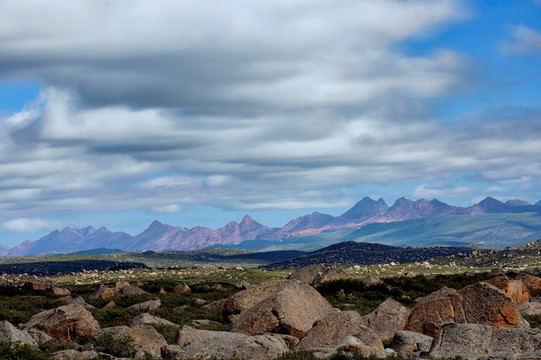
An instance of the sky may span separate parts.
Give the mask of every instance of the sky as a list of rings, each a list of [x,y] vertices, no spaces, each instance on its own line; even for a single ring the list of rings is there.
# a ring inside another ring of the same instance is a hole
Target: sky
[[[0,0],[0,243],[9,246],[40,237],[57,228],[95,225],[136,235],[154,220],[190,228],[197,225],[218,228],[247,214],[267,226],[283,226],[289,219],[316,211],[339,215],[365,196],[382,197],[391,205],[398,197],[437,199],[466,207],[488,196],[504,200],[517,198],[536,203],[541,197],[541,0],[462,1],[458,0],[324,0],[138,1]]]

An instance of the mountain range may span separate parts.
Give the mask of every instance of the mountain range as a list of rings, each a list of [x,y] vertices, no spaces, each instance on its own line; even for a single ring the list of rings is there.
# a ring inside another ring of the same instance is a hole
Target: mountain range
[[[344,231],[348,234],[355,230],[360,231],[370,224],[400,223],[416,219],[452,218],[459,215],[474,218],[479,215],[502,214],[541,213],[541,200],[534,205],[525,201],[513,199],[504,203],[493,198],[489,197],[470,207],[451,206],[436,199],[431,200],[421,199],[413,201],[402,197],[389,207],[382,198],[375,200],[365,197],[349,210],[337,217],[316,212],[292,220],[280,228],[273,228],[262,225],[247,215],[238,223],[233,221],[223,227],[216,229],[199,226],[190,229],[163,224],[158,221],[152,222],[148,228],[140,234],[133,236],[124,232],[112,232],[104,227],[97,228],[90,226],[79,229],[67,227],[60,231],[56,230],[35,241],[26,241],[10,249],[8,255],[25,255],[102,248],[113,248],[129,251],[163,250],[167,249],[182,250],[193,250],[213,246],[237,246],[254,241],[272,244],[279,244],[293,238],[309,238],[314,235]],[[441,245],[437,242],[433,245]]]

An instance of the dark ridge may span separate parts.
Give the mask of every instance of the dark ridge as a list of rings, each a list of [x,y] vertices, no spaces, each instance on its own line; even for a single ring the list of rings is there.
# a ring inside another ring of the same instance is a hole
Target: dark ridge
[[[40,276],[49,276],[65,274],[76,272],[95,270],[101,271],[108,270],[114,270],[134,268],[139,268],[148,269],[149,267],[142,263],[136,262],[122,262],[103,260],[80,260],[78,261],[60,261],[42,262],[26,263],[4,264],[0,264],[0,273],[13,274],[24,274]]]
[[[417,248],[409,247],[405,248],[373,243],[347,241],[331,245],[327,247],[301,256],[297,258],[260,266],[261,269],[268,270],[273,270],[291,268],[299,268],[315,264],[324,264],[328,266],[344,266],[356,264],[370,265],[373,264],[383,264],[393,262],[401,262],[421,261],[458,254],[470,254],[474,249],[463,247],[437,247]]]

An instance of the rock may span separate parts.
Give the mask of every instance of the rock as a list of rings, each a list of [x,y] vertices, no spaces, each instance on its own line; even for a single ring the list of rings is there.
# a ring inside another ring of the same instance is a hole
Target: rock
[[[162,288],[160,288],[159,293],[160,294],[166,294],[166,291]]]
[[[114,288],[119,289],[121,289],[126,286],[130,286],[129,282],[122,281],[118,281],[116,282],[115,283]]]
[[[334,309],[329,315],[315,322],[313,327],[301,337],[300,341],[296,348],[316,352],[325,352],[321,349],[328,348],[334,348],[343,341],[344,337],[352,336],[358,339],[362,344],[371,354],[375,355],[384,350],[383,344],[380,338],[371,329],[364,325],[361,317],[356,311],[348,311],[344,312]]]
[[[232,331],[253,335],[262,334],[269,332],[282,333],[299,337],[311,328],[315,321],[324,317],[331,312],[332,308],[328,301],[324,298],[311,286],[294,280],[283,280],[266,282],[249,288],[230,297],[224,305],[224,316],[239,314],[233,326]]]
[[[372,329],[379,338],[383,340],[391,340],[396,332],[404,329],[410,312],[410,310],[391,298],[388,298],[371,313],[362,317],[363,324]]]
[[[113,301],[111,301],[107,303],[103,308],[104,309],[109,309],[116,308],[117,306],[115,302]]]
[[[161,348],[167,345],[167,343],[163,337],[157,331],[153,326],[146,324],[134,327],[130,330],[128,334],[133,340],[133,344],[135,348],[140,350],[147,351],[152,355],[156,357],[161,356]]]
[[[176,343],[182,347],[180,358],[212,357],[229,359],[230,358],[250,360],[258,360],[269,359],[280,355],[288,351],[286,343],[280,336],[271,334],[251,336],[240,333],[217,331],[198,330],[185,325],[183,328],[178,331],[176,338]]]
[[[360,280],[365,287],[375,286],[378,285],[383,284],[383,281],[377,277],[372,275],[368,275],[366,276]]]
[[[70,290],[62,288],[54,287],[52,287],[51,290],[54,295],[59,295],[64,296],[71,295],[71,294]]]
[[[216,291],[223,291],[223,287],[222,285],[218,283],[218,284],[213,285],[211,288],[212,289]]]
[[[192,322],[196,327],[205,326],[218,326],[222,325],[221,323],[214,321],[206,319],[194,319],[196,320],[192,320]]]
[[[119,294],[124,295],[136,295],[136,296],[140,295],[147,294],[147,292],[138,287],[132,285],[128,285],[123,287],[119,290]]]
[[[28,334],[33,338],[36,343],[41,344],[46,343],[50,341],[53,341],[53,338],[42,331],[41,331],[37,329],[33,328],[28,330]]]
[[[52,359],[57,360],[77,360],[90,359],[94,359],[99,357],[98,353],[94,351],[86,351],[80,352],[76,350],[61,350],[63,351],[59,351],[52,354]]]
[[[430,294],[423,297],[420,297],[414,300],[416,303],[421,304],[438,298],[448,296],[448,295],[456,293],[457,290],[445,286]]]
[[[541,315],[541,303],[536,302],[533,302],[529,303],[524,303],[517,306],[517,308],[521,315],[532,316],[534,316]]]
[[[191,293],[191,291],[190,287],[186,284],[180,284],[176,286],[175,285],[174,292],[182,294],[186,294]]]
[[[332,346],[318,349],[314,349],[312,352],[315,356],[319,358],[323,358],[327,359],[337,352],[340,352],[346,355],[349,354],[353,355],[358,353],[364,357],[368,357],[375,356],[381,358],[385,358],[388,354],[383,350],[375,350],[371,348],[366,346],[363,342],[356,337],[352,336],[345,336],[339,343]]]
[[[391,348],[402,355],[420,355],[421,352],[427,352],[430,350],[433,340],[433,338],[429,336],[415,332],[407,331],[397,331],[394,336],[391,342]]]
[[[251,284],[246,281],[242,281],[239,283],[237,283],[234,285],[236,289],[246,290],[247,288],[251,286]]]
[[[87,303],[86,302],[83,298],[79,296],[79,297],[76,298],[71,300],[70,303],[70,304],[74,304],[83,306],[86,310],[92,309],[95,307]]]
[[[541,278],[529,274],[523,273],[521,273],[516,279],[521,280],[528,289],[530,291],[540,290],[541,288]]]
[[[202,306],[208,303],[207,302],[207,301],[203,299],[197,298],[195,300],[194,298],[193,304],[197,306]]]
[[[487,283],[479,283],[465,287],[456,293],[425,302],[416,306],[411,312],[404,330],[419,332],[434,338],[440,326],[447,323],[463,323],[484,324],[499,327],[526,327],[527,325],[519,313],[513,300],[506,295],[503,291]]]
[[[106,298],[114,296],[118,294],[120,290],[121,289],[114,288],[110,288],[104,285],[100,285],[98,289],[94,292],[92,296],[96,298]]]
[[[128,325],[132,328],[143,324],[156,324],[169,325],[174,326],[175,324],[167,320],[154,316],[151,315],[147,313],[143,313],[135,317],[130,321],[130,325]]]
[[[541,350],[541,329],[519,328],[498,328],[487,325],[477,324],[445,324],[440,329],[435,339],[429,354],[431,357],[442,358],[460,356],[465,359],[469,360],[477,359],[485,355],[491,356],[491,354],[502,352],[509,352],[516,355],[523,355],[535,352]]]
[[[28,281],[23,284],[25,289],[36,291],[46,291],[47,289],[46,285],[39,281]]]
[[[5,320],[0,322],[0,341],[12,343],[17,343],[24,344],[32,346],[37,347],[37,343],[28,332],[19,330],[8,321]]]
[[[530,295],[528,290],[524,283],[520,280],[511,280],[505,276],[500,276],[488,280],[487,282],[492,285],[502,290],[514,301],[516,305],[529,302],[530,300]]]
[[[319,265],[311,265],[297,270],[292,273],[288,278],[290,280],[297,280],[305,283],[311,285],[316,285],[324,282],[336,280],[345,280],[350,278],[345,272],[340,269],[336,268],[328,268],[321,264]]]
[[[55,309],[47,310],[35,315],[26,323],[25,330],[29,330],[35,328],[44,332],[55,339],[66,339],[69,333],[69,337],[82,336],[86,336],[88,332],[98,330],[100,327],[97,321],[93,318],[92,314],[81,305],[73,304],[68,304]]]
[[[99,337],[105,334],[111,334],[114,339],[121,339],[129,336],[133,340],[132,344],[136,350],[146,351],[150,353],[152,356],[157,357],[161,355],[161,348],[167,345],[167,343],[163,337],[156,330],[152,325],[147,324],[143,324],[132,328],[125,326],[119,326],[103,329],[94,336]]]
[[[182,357],[183,356],[183,352],[181,347],[177,345],[167,345],[161,348],[161,354],[162,358],[171,359],[178,359]]]
[[[128,309],[143,310],[149,311],[152,310],[159,308],[161,306],[161,302],[159,298],[151,300],[129,306]]]
[[[502,276],[506,275],[499,269],[497,268],[493,268],[488,274],[488,275],[490,278]]]

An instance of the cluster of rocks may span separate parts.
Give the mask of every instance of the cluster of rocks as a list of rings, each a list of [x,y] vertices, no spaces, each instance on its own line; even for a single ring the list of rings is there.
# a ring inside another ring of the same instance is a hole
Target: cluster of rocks
[[[307,351],[322,359],[338,352],[383,358],[394,352],[407,356],[429,356],[435,358],[461,357],[465,359],[528,359],[541,357],[541,329],[531,329],[521,314],[541,315],[541,303],[531,302],[530,291],[541,289],[541,278],[526,274],[511,279],[499,273],[487,281],[474,284],[458,290],[445,287],[429,295],[416,300],[417,305],[410,310],[389,297],[370,314],[363,316],[354,311],[342,311],[335,308],[310,285],[334,279],[346,279],[346,275],[335,269],[313,266],[291,275],[290,279],[265,282],[257,285],[246,285],[245,289],[224,300],[206,305],[215,310],[219,310],[232,325],[231,331],[211,331],[183,325],[176,334],[175,344],[168,344],[152,324],[176,326],[167,320],[144,313],[133,318],[127,326],[101,328],[88,309],[89,305],[81,298],[73,299],[70,304],[36,314],[21,331],[6,321],[0,323],[0,341],[17,342],[33,346],[48,341],[64,341],[80,337],[97,338],[107,335],[117,341],[131,337],[135,353],[130,355],[136,358],[144,357],[145,352],[157,357],[181,359],[203,357],[246,359],[270,359],[294,349]],[[111,294],[143,294],[141,287],[119,282],[110,287],[100,286],[93,295],[97,297],[107,297]],[[82,347],[78,350],[66,350],[53,354],[54,359],[75,359],[107,357],[91,348]],[[144,311],[160,307],[157,299],[134,305],[136,309]],[[191,291],[188,285],[181,284],[174,290],[181,296]],[[372,285],[379,279],[366,279]]]

